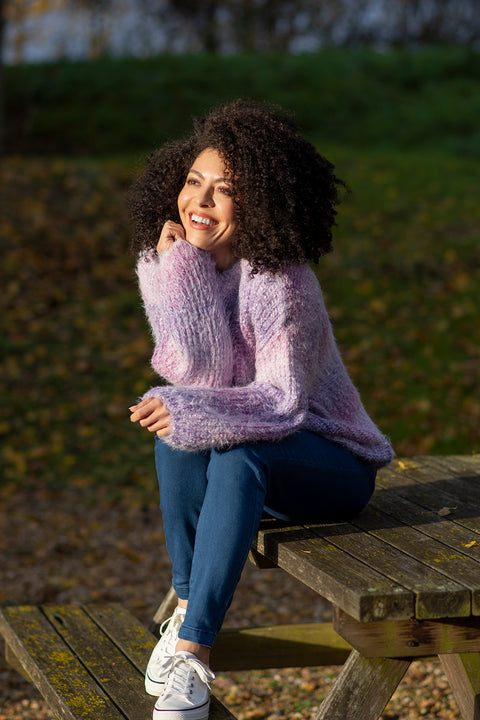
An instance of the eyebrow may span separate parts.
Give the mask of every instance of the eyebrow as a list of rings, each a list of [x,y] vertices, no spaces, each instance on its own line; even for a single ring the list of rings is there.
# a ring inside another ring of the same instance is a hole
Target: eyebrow
[[[214,180],[215,183],[220,182],[222,182],[230,184],[230,181],[223,177],[219,177]],[[202,178],[203,180],[204,176],[201,172],[200,172],[194,169],[190,169],[189,173],[192,173]]]

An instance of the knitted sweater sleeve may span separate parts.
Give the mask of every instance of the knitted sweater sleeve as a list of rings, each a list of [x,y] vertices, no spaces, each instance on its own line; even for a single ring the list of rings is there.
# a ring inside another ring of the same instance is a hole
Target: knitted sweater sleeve
[[[152,360],[152,367],[171,384],[195,387],[223,387],[232,383],[233,361],[232,343],[223,303],[218,291],[215,265],[210,255],[182,240],[178,240],[172,248],[156,256],[140,257],[137,267],[137,271],[142,298],[155,342],[155,350]]]
[[[172,417],[172,432],[165,440],[171,446],[186,449],[203,449],[226,446],[248,441],[278,439],[292,433],[303,425],[308,409],[308,395],[311,385],[312,355],[316,357],[322,334],[318,328],[317,289],[312,286],[310,274],[305,278],[283,276],[257,275],[248,281],[242,300],[244,306],[243,319],[253,330],[255,349],[255,378],[248,385],[232,387],[191,387],[181,386],[152,388],[145,396],[159,396],[168,408]]]

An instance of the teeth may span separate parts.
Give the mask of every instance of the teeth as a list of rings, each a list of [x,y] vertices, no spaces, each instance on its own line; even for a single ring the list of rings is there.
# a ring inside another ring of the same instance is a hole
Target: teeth
[[[216,224],[215,221],[211,220],[210,219],[198,216],[199,215],[192,214],[191,217],[193,221],[197,223],[201,223],[207,225],[212,226]]]

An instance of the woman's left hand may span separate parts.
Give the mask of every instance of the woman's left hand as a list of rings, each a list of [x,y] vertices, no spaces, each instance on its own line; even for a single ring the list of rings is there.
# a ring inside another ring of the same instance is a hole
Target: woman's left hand
[[[158,437],[164,437],[169,435],[171,431],[171,416],[167,408],[159,398],[152,397],[144,399],[139,403],[129,408],[132,414],[130,418],[131,422],[139,422],[141,426],[149,430],[149,432],[155,432]]]

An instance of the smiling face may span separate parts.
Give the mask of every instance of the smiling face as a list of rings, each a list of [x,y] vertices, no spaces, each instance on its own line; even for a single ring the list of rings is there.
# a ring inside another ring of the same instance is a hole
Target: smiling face
[[[210,253],[215,260],[218,270],[224,270],[234,262],[232,245],[237,227],[231,185],[227,177],[224,161],[215,149],[205,149],[195,160],[188,174],[184,185],[178,197],[178,207],[181,221],[185,230],[187,242]]]

